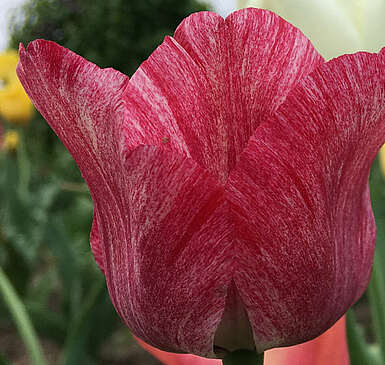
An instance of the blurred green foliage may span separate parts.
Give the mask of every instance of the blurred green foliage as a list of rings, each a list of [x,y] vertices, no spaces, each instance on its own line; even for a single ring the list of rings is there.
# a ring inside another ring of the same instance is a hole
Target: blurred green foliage
[[[54,341],[60,350],[59,363],[72,365],[106,363],[99,358],[103,344],[116,334],[116,330],[122,327],[108,296],[104,279],[93,259],[89,246],[89,234],[92,218],[92,203],[87,188],[74,161],[40,115],[37,113],[27,126],[12,127],[20,134],[20,144],[15,152],[0,151],[0,264],[25,306],[40,337]],[[130,76],[162,41],[166,35],[172,35],[180,21],[193,12],[208,9],[194,0],[29,0],[13,18],[10,46],[16,49],[20,41],[25,44],[36,38],[50,39],[76,52],[102,67],[113,67]],[[13,326],[13,322],[4,303],[0,300],[0,334]],[[12,125],[0,119],[6,131]],[[0,349],[0,359],[5,361],[6,355]]]
[[[194,0],[143,0],[139,1],[127,0],[35,0],[27,3],[24,7],[24,22],[14,24],[14,28],[10,43],[11,47],[17,47],[20,41],[26,44],[33,39],[40,38],[52,40],[70,49],[102,67],[112,67],[128,75],[133,74],[141,62],[145,60],[162,41],[165,35],[171,35],[182,20],[190,13],[207,9],[207,6],[198,3]]]

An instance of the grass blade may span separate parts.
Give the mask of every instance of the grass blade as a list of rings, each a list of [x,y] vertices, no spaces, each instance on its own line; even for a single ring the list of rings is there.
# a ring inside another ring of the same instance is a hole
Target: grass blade
[[[17,327],[20,335],[26,347],[31,359],[31,364],[36,365],[46,365],[46,362],[42,352],[40,344],[37,336],[24,306],[6,275],[0,266],[0,292],[6,305],[9,309]]]

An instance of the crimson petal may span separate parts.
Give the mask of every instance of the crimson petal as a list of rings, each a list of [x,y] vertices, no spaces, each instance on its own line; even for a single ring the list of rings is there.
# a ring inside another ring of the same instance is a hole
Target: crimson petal
[[[373,54],[360,53],[353,55],[346,55],[322,65],[309,76],[291,93],[272,119],[259,127],[229,178],[227,189],[238,230],[240,258],[234,279],[249,316],[257,345],[260,349],[293,344],[316,336],[331,326],[364,291],[369,278],[375,242],[375,224],[370,204],[368,180],[370,166],[385,138],[385,56]]]
[[[157,145],[166,144],[169,149],[190,156],[223,184],[253,132],[283,101],[291,88],[324,60],[300,31],[272,12],[249,8],[233,13],[225,20],[216,14],[209,12],[196,13],[185,19],[177,29],[173,38],[168,37],[132,77],[125,93],[127,112],[125,131],[127,148],[140,143]]]
[[[121,94],[128,81],[128,77],[114,69],[101,69],[95,65],[65,48],[49,41],[37,40],[29,44],[27,51],[20,45],[20,59],[17,69],[17,74],[27,93],[37,108],[73,156],[90,188],[92,195],[104,194],[106,189],[119,185],[119,174],[115,174],[115,169],[119,170],[119,121],[124,119],[118,117],[121,112]],[[93,230],[91,241],[91,247],[96,260],[103,272],[103,248],[99,247],[98,233]],[[114,195],[120,194],[115,190]]]
[[[122,194],[125,204],[122,211],[123,220],[119,221],[114,217],[113,207],[104,211],[98,215],[102,240],[107,242],[106,247],[109,265],[106,274],[111,296],[117,298],[115,305],[121,316],[137,336],[156,347],[175,352],[189,352],[213,357],[213,338],[224,308],[228,284],[232,275],[232,264],[229,258],[232,228],[228,221],[228,206],[223,198],[224,190],[210,175],[192,160],[182,155],[173,153],[156,146],[139,146],[127,155],[125,163],[127,179]],[[122,228],[126,221],[130,222],[129,238]],[[98,206],[104,206],[109,203],[98,198]]]
[[[53,42],[35,41],[30,44],[27,53],[21,45],[18,75],[32,100],[75,158],[89,186],[95,204],[94,221],[91,233],[91,246],[96,260],[106,277],[111,299],[119,314],[136,335],[161,348],[213,356],[213,341],[215,330],[222,315],[229,281],[232,274],[231,263],[227,258],[230,244],[227,206],[223,198],[223,188],[192,160],[178,153],[170,154],[166,147],[151,147],[139,146],[125,153],[121,152],[121,125],[125,111],[120,102],[122,91],[127,83],[128,78],[113,69],[103,70]]]

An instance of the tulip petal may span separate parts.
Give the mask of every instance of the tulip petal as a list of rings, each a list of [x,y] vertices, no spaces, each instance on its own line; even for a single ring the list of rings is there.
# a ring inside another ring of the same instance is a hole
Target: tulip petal
[[[239,163],[230,176],[227,188],[238,231],[240,256],[234,280],[247,310],[258,349],[263,349],[283,345],[281,341],[285,338],[285,345],[294,344],[301,340],[313,338],[331,326],[363,292],[369,278],[375,240],[375,224],[371,210],[368,183],[369,170],[373,159],[385,139],[385,57],[382,55],[360,53],[340,57],[320,66],[291,93],[272,119],[258,128],[242,155]]]
[[[103,274],[105,274],[104,263],[104,259],[103,246],[100,240],[99,225],[97,221],[98,219],[97,217],[96,206],[94,202],[94,213],[92,226],[90,234],[90,244],[93,255],[96,262]]]
[[[163,43],[139,69],[133,76],[125,93],[127,112],[125,129],[127,149],[140,143],[156,145],[166,144],[169,149],[191,157],[210,172],[219,182],[224,183],[254,131],[283,101],[291,88],[324,60],[300,31],[271,12],[255,9],[245,9],[234,13],[225,19],[211,12],[196,13],[185,19],[177,29],[173,38],[167,37]]]
[[[98,197],[97,205],[105,208],[97,211],[100,237],[105,244],[106,256],[106,277],[112,299],[120,315],[136,336],[161,349],[177,352],[184,351],[213,357],[214,335],[224,309],[227,289],[232,273],[230,254],[232,226],[228,221],[228,209],[223,197],[224,190],[210,175],[192,160],[180,154],[173,154],[160,147],[139,146],[125,157],[125,174],[128,178],[122,191],[121,204],[117,209],[102,197]]]
[[[118,169],[120,157],[118,145],[120,96],[128,81],[128,77],[113,69],[101,69],[88,61],[65,48],[49,41],[37,40],[29,44],[27,51],[20,44],[20,59],[17,69],[18,76],[29,96],[37,108],[73,156],[90,188],[92,195],[103,194],[108,187],[119,185],[120,176],[114,172]],[[103,249],[97,246],[98,240],[91,239],[91,245],[95,258],[101,268],[103,259],[101,255]],[[117,191],[106,193],[119,195]]]
[[[138,342],[144,349],[150,353],[156,358],[163,364],[170,365],[222,365],[222,361],[214,359],[209,359],[189,354],[179,354],[162,351],[156,348],[149,345],[140,339],[136,338]]]
[[[345,317],[343,317],[335,323],[334,326],[315,339],[295,346],[273,349],[265,353],[265,365],[322,365],[326,364],[331,365],[350,365],[348,348],[346,340]]]

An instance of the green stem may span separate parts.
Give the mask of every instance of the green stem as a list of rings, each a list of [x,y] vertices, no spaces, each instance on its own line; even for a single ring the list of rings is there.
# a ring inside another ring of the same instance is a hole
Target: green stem
[[[384,281],[385,275],[381,263],[381,259],[378,252],[375,252],[374,260],[371,278],[368,288],[368,293],[372,315],[376,337],[381,350],[380,351],[383,363],[385,364],[385,310],[384,312],[385,304],[385,286]]]
[[[228,354],[222,361],[224,365],[263,365],[264,361],[264,353],[260,354],[256,352],[247,350],[238,350]]]
[[[18,131],[19,135],[19,145],[17,153],[17,157],[19,177],[19,186],[20,192],[23,198],[26,199],[28,198],[28,193],[31,173],[30,168],[30,163],[27,150],[26,149],[24,134],[21,129]]]
[[[38,339],[28,315],[24,306],[6,275],[0,266],[0,293],[1,293],[5,303],[8,307],[12,315],[21,337],[29,353],[31,360],[31,364],[38,365],[45,365],[46,363]]]
[[[370,352],[369,347],[365,340],[363,335],[362,330],[356,320],[354,313],[351,308],[346,315],[346,321],[347,339],[349,351],[351,365],[359,365],[366,364],[375,365],[379,365],[382,363]]]

